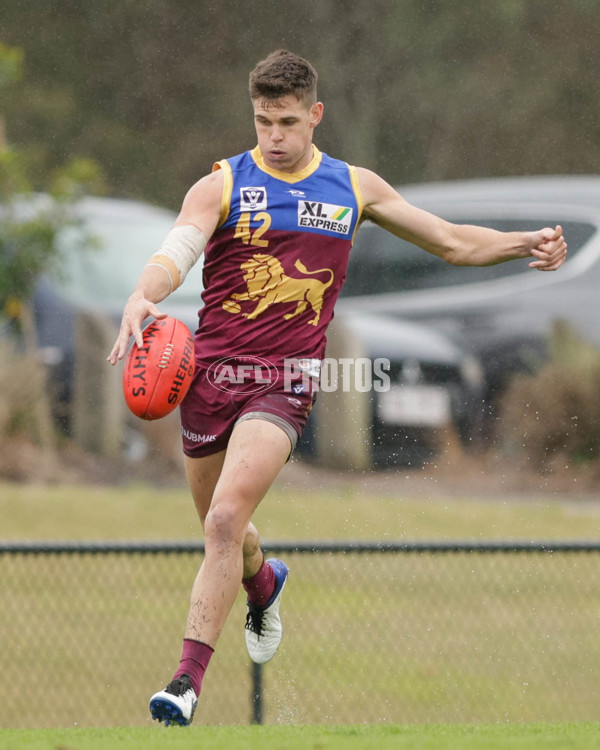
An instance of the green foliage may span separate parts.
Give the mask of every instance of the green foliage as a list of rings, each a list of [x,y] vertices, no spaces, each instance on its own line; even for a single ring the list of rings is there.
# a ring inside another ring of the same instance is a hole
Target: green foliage
[[[230,1],[203,5],[200,24],[196,5],[108,0],[102,3],[57,3],[41,7],[18,0],[3,0],[3,34],[6,41],[25,48],[28,72],[20,87],[7,90],[3,108],[9,118],[7,137],[21,148],[36,185],[72,151],[100,162],[105,167],[111,193],[152,200],[177,208],[188,187],[211,168],[213,161],[254,145],[246,76],[259,58],[282,45],[310,58],[320,73],[320,95],[326,104],[325,117],[316,134],[317,144],[334,155],[379,171],[392,182],[516,174],[593,173],[600,169],[600,99],[596,94],[600,52],[597,35],[597,2],[548,3],[543,0],[504,0],[498,3],[457,3],[453,0],[373,0],[367,4],[318,0],[287,4],[285,13],[273,13],[273,4]]]
[[[90,158],[80,157],[72,157],[68,163],[54,170],[49,183],[49,192],[56,199],[63,201],[73,201],[87,194],[99,195],[106,193],[106,183],[104,174],[99,164]]]
[[[78,190],[65,177],[61,178],[63,185],[63,194],[57,193],[54,199],[49,196],[37,196],[28,189],[28,183],[19,155],[8,149],[0,152],[0,195],[2,199],[0,215],[0,309],[11,314],[11,310],[18,310],[16,303],[27,301],[30,297],[40,273],[53,270],[60,258],[60,252],[57,240],[60,230],[76,222],[71,212]]]
[[[542,471],[566,471],[573,464],[597,461],[600,457],[600,399],[598,393],[600,378],[600,353],[588,343],[582,340],[564,323],[556,325],[551,341],[552,358],[535,375],[517,377],[508,389],[503,401],[502,416],[503,433],[509,447],[519,462],[525,462]]]
[[[15,47],[11,47],[0,42],[0,91],[9,84],[14,82],[20,79],[23,73],[24,54],[22,49]]]
[[[30,185],[26,178],[21,160],[18,153],[11,149],[0,149],[0,205],[5,205],[11,203],[15,194],[30,191]]]
[[[76,202],[85,192],[103,192],[105,186],[102,172],[98,164],[88,157],[71,156],[66,160],[53,166],[39,187],[49,192],[46,196],[34,195],[28,172],[27,153],[3,143],[3,121],[0,121],[0,213],[0,311],[11,317],[19,317],[19,304],[29,299],[40,273],[54,270],[60,258],[59,235],[64,228],[77,224],[73,211]],[[18,47],[11,47],[0,42],[0,91],[21,78],[25,53]],[[27,89],[14,86],[17,97],[27,96]]]

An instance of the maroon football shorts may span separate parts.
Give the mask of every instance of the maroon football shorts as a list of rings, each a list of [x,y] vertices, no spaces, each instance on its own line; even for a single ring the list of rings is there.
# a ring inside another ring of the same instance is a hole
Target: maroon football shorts
[[[290,440],[292,452],[304,428],[316,396],[316,381],[307,384],[306,380],[293,383],[286,382],[281,371],[272,384],[259,390],[253,381],[230,388],[225,388],[215,384],[205,368],[197,368],[192,384],[180,407],[183,448],[185,454],[195,459],[225,450],[234,427],[239,422],[247,419],[260,418],[278,425],[286,432]]]

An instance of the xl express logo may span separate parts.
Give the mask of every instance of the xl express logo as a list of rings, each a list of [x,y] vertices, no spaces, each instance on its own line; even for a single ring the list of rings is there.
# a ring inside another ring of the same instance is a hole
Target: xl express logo
[[[298,226],[321,229],[341,234],[348,234],[351,227],[353,212],[352,208],[332,204],[303,200],[298,201]]]

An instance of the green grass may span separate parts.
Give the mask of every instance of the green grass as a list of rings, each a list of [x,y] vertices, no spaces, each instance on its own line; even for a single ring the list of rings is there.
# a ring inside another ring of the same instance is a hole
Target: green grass
[[[278,724],[349,721],[472,722],[596,719],[596,687],[600,656],[594,637],[599,609],[596,556],[443,556],[414,555],[397,558],[391,571],[389,559],[356,559],[351,556],[289,556],[294,576],[285,607],[290,624],[276,666],[266,671],[266,722]],[[147,723],[146,696],[172,673],[197,560],[193,558],[62,557],[5,559],[0,592],[17,614],[6,613],[0,669],[5,676],[27,674],[30,667],[41,671],[33,683],[44,700],[32,703],[30,690],[19,688],[0,709],[0,726],[93,726],[111,714],[111,725]],[[283,476],[259,508],[256,518],[264,538],[274,540],[339,539],[598,539],[600,503],[590,500],[562,499],[553,495],[513,497],[434,496],[385,481],[351,484],[346,476],[335,486],[300,485]],[[42,487],[4,483],[0,485],[1,536],[5,539],[201,539],[201,530],[185,488],[69,486]],[[210,672],[197,723],[213,724],[211,728],[196,727],[187,735],[156,733],[165,742],[184,742],[186,736],[201,738],[202,748],[222,737],[213,725],[246,723],[249,717],[247,667],[238,623],[244,620],[241,598],[228,624]],[[279,727],[275,747],[336,747],[337,729],[323,729],[303,740]],[[317,690],[308,665],[314,662],[314,648],[300,624],[308,611],[311,629],[329,633]],[[31,734],[52,749],[85,750],[88,735],[81,729],[58,739],[50,733]],[[394,747],[439,747],[425,729],[404,729],[393,737]],[[70,705],[58,689],[89,673],[94,676],[81,707]],[[572,725],[552,727],[551,747],[570,747]],[[379,749],[392,740],[386,736],[349,734],[344,740],[367,748],[376,736]],[[495,747],[464,743],[482,739],[467,728],[457,747]],[[29,747],[24,744],[2,745],[18,735],[0,729],[0,747]],[[364,684],[355,680],[357,671],[371,674],[365,702]],[[501,743],[494,733],[517,725],[490,728],[485,741]],[[135,709],[122,705],[119,685],[124,685]],[[235,696],[238,714],[224,704]],[[140,679],[130,685],[131,663]],[[87,644],[80,654],[70,649],[72,644]],[[89,741],[106,742],[94,729]],[[155,737],[139,729],[131,737]],[[241,730],[240,743],[252,740]]]
[[[360,750],[496,750],[502,749],[527,750],[550,748],[554,750],[593,750],[600,747],[600,723],[582,723],[577,724],[469,725],[386,726],[378,725],[341,726],[259,727],[178,728],[26,730],[0,730],[0,750],[110,750],[117,747],[121,750],[186,750],[194,748],[205,750]]]
[[[600,657],[596,635],[600,596],[597,586],[599,555],[471,555],[285,555],[292,572],[285,603],[285,638],[275,661],[265,668],[264,722],[271,724],[366,722],[376,723],[585,721],[598,719],[597,691]],[[179,656],[180,642],[198,555],[168,555],[4,556],[0,561],[0,599],[4,613],[0,670],[9,689],[0,707],[0,727],[148,726],[147,697],[168,681]],[[244,724],[250,720],[249,664],[243,640],[244,596],[240,593],[211,664],[196,719],[196,725]]]
[[[256,512],[255,519],[263,538],[273,540],[340,539],[578,539],[597,538],[600,527],[600,503],[589,500],[564,499],[551,494],[506,498],[500,494],[483,499],[467,494],[448,497],[406,492],[400,483],[396,490],[386,480],[379,489],[376,482],[349,484],[347,480],[334,487],[321,488],[285,481],[285,471]],[[187,488],[159,488],[140,484],[124,487],[23,485],[11,483],[0,483],[1,538],[6,539],[141,539],[145,540],[202,539],[202,533]]]

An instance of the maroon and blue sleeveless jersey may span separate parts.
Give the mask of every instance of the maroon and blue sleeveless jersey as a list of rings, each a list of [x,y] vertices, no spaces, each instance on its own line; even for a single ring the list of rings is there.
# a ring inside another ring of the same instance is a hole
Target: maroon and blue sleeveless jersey
[[[220,222],[205,250],[203,306],[196,340],[198,361],[205,366],[223,357],[263,356],[278,367],[288,358],[323,358],[326,342],[325,331],[333,315],[334,305],[346,275],[349,254],[362,211],[362,199],[355,169],[322,153],[314,146],[312,162],[300,172],[290,174],[271,169],[263,163],[261,151],[257,148],[214,165],[223,171],[224,185]]]

